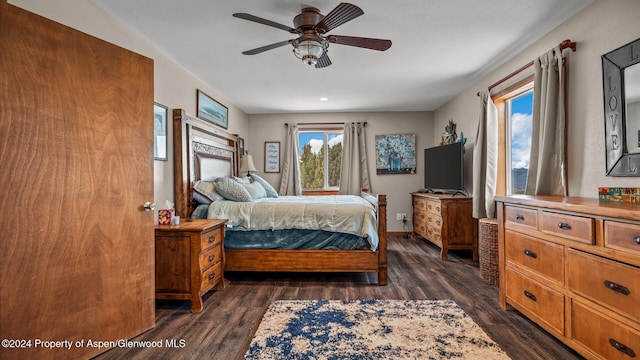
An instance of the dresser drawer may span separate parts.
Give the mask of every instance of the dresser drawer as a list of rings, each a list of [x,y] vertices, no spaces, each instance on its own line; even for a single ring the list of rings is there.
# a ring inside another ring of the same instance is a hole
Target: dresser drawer
[[[505,233],[505,247],[506,261],[516,263],[547,277],[561,284],[564,284],[564,255],[563,246],[507,230]]]
[[[538,226],[537,219],[537,211],[532,209],[524,208],[513,206],[505,206],[505,221],[506,223],[537,230]]]
[[[575,250],[569,249],[567,259],[567,281],[569,289],[584,296],[600,303],[636,321],[640,321],[640,268],[627,265]]]
[[[214,265],[216,263],[222,260],[222,253],[220,243],[212,248],[202,252],[199,257],[200,267],[203,271]]]
[[[549,288],[548,287],[526,277],[517,272],[507,268],[505,272],[506,276],[506,295],[510,302],[514,303],[527,310],[543,323],[555,330],[560,334],[564,334],[564,295]]]
[[[547,212],[543,212],[541,218],[541,231],[550,234],[559,236],[571,240],[589,244],[594,244],[594,220],[590,218]]]
[[[221,281],[222,273],[222,264],[223,263],[219,262],[207,270],[202,273],[201,292],[203,294],[210,290]]]
[[[422,211],[427,211],[427,199],[424,198],[419,196],[413,196],[412,199],[412,204],[413,208]]]
[[[617,322],[576,301],[572,301],[571,316],[572,316],[571,327],[571,336],[572,340],[589,349],[603,359],[619,360],[628,360],[635,357],[640,356],[640,332]]]
[[[434,229],[438,229],[439,232],[442,227],[442,217],[432,214],[427,214],[427,222],[426,220],[427,225],[433,227]]]
[[[221,228],[218,228],[202,233],[201,238],[201,249],[204,250],[209,248],[215,245],[220,243],[222,240],[222,232]]]
[[[439,216],[441,213],[441,201],[427,200],[427,212],[434,214]]]
[[[417,211],[414,208],[414,222],[420,221],[422,222],[426,222],[427,216],[426,209],[424,212],[423,210]]]
[[[421,236],[426,238],[427,236],[427,226],[425,222],[421,221],[414,221],[414,232]]]
[[[636,225],[609,221],[605,221],[605,247],[623,251],[636,255],[640,255],[640,225]]]

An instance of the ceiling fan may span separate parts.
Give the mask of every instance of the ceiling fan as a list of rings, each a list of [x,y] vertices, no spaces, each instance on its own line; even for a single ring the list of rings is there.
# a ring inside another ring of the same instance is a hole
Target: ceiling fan
[[[278,28],[300,36],[298,38],[283,41],[242,52],[246,55],[253,55],[289,44],[294,45],[293,53],[306,64],[313,65],[317,68],[323,68],[332,64],[327,54],[329,44],[345,45],[383,51],[389,49],[392,44],[390,40],[325,34],[343,24],[365,13],[358,6],[348,3],[341,3],[326,15],[322,15],[318,9],[313,7],[307,7],[302,9],[301,13],[294,17],[293,22],[295,28],[284,25],[246,13],[234,13],[233,16],[239,18]]]

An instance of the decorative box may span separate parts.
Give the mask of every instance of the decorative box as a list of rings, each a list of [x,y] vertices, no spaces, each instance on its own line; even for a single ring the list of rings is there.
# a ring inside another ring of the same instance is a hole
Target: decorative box
[[[168,210],[164,209],[166,210],[158,210],[158,224],[161,225],[169,225],[171,224],[172,210]]]
[[[604,202],[624,202],[640,204],[640,188],[634,188],[618,187],[614,188],[604,187],[598,187],[598,193],[599,201]]]

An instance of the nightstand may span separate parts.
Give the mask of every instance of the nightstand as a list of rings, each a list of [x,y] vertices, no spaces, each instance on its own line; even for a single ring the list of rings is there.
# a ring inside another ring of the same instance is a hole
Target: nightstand
[[[192,304],[191,312],[200,312],[203,308],[202,295],[215,288],[219,290],[224,289],[224,243],[226,219],[195,219],[191,221],[181,221],[180,225],[156,225],[155,230],[155,279],[156,299],[191,300]]]

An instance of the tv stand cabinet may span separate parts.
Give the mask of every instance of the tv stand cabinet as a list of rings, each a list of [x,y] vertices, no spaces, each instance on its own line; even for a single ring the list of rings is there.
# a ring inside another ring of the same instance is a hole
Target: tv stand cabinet
[[[441,248],[441,260],[448,260],[448,250],[471,250],[474,261],[478,259],[477,222],[472,216],[472,197],[464,196],[457,196],[446,194],[412,193],[413,233],[426,239]]]

